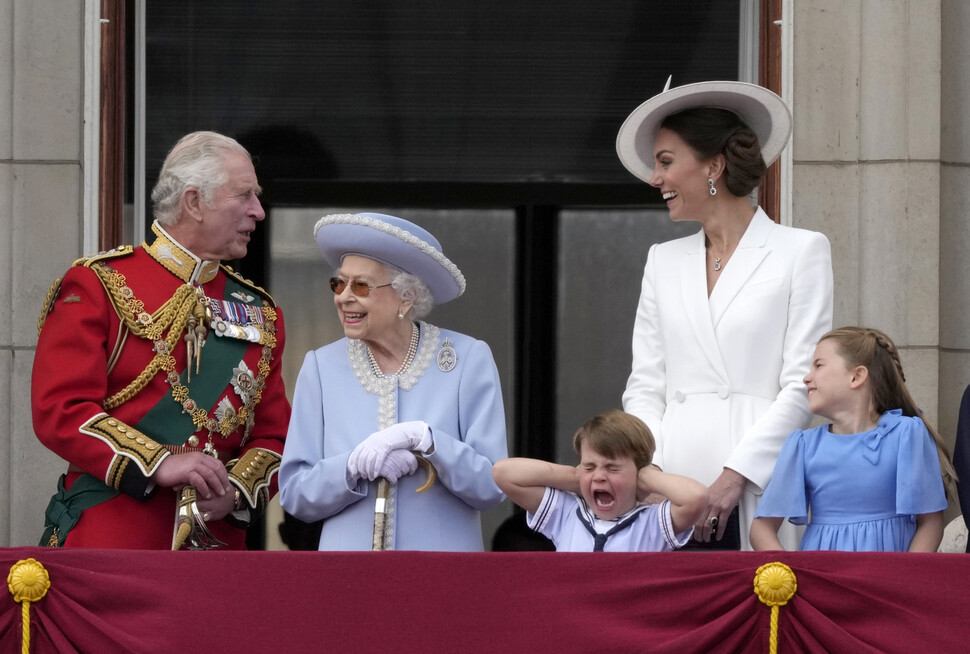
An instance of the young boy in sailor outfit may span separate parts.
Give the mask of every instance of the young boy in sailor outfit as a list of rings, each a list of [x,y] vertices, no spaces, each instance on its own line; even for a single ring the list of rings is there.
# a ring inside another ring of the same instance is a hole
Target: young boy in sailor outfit
[[[663,472],[650,464],[655,447],[652,434],[640,419],[621,411],[610,411],[591,419],[575,433],[573,444],[581,462],[575,467],[526,458],[510,458],[497,461],[493,468],[493,479],[512,501],[526,510],[529,527],[552,539],[558,551],[669,551],[684,545],[692,535],[693,526],[707,506],[707,488],[693,479]],[[639,503],[649,495],[661,496],[659,503]]]

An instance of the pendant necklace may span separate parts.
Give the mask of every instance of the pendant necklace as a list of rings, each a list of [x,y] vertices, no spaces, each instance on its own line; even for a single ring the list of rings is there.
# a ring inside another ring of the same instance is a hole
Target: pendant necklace
[[[723,264],[721,260],[726,258],[732,254],[734,249],[736,249],[737,245],[726,250],[721,256],[714,256],[713,272],[720,272],[726,264],[725,260]],[[705,245],[709,249],[711,246],[708,240]]]

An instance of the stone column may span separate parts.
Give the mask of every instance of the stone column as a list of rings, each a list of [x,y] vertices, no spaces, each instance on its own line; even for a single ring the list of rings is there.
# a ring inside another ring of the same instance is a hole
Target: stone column
[[[50,285],[81,253],[82,189],[83,27],[83,3],[52,0],[5,0],[0,3],[0,445],[0,516],[0,546],[35,545],[43,527],[43,511],[66,464],[37,442],[31,424],[29,391],[39,312]]]
[[[889,334],[899,347],[910,390],[933,422],[939,420],[940,290],[940,4],[938,0],[814,0],[810,3],[794,2],[794,225],[823,230],[832,241],[835,273],[835,326],[854,324],[879,328]]]
[[[960,400],[970,380],[970,70],[967,66],[970,48],[967,37],[970,32],[970,5],[960,0],[942,0],[942,21],[941,166],[940,201],[941,208],[940,260],[940,340],[941,344],[940,363],[941,412],[940,425],[946,437],[952,441],[956,426]]]

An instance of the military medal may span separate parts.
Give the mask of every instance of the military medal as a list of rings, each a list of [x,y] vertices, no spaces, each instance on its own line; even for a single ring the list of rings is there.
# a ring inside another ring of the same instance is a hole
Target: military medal
[[[212,327],[217,336],[226,337],[257,343],[263,342],[266,337],[263,326],[267,323],[267,311],[262,307],[233,301],[209,299],[208,305],[212,315]],[[241,295],[233,294],[235,298]],[[241,297],[251,297],[246,294]]]

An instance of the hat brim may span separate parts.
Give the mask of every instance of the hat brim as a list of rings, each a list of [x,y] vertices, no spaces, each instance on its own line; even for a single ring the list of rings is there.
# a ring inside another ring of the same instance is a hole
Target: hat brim
[[[673,88],[651,98],[635,109],[626,119],[619,130],[616,143],[617,154],[624,167],[641,180],[649,182],[653,174],[654,164],[653,144],[660,124],[667,116],[690,108],[703,107],[723,108],[737,114],[756,134],[766,166],[774,162],[788,143],[792,128],[791,114],[785,102],[773,92],[755,84],[732,81],[713,81],[695,83]]]
[[[324,260],[335,269],[339,268],[344,257],[350,255],[358,255],[375,260],[417,277],[429,288],[436,304],[440,304],[459,297],[465,291],[465,279],[461,272],[441,251],[440,244],[431,234],[413,223],[397,217],[371,213],[355,214],[335,214],[322,217],[314,227],[314,235]]]

